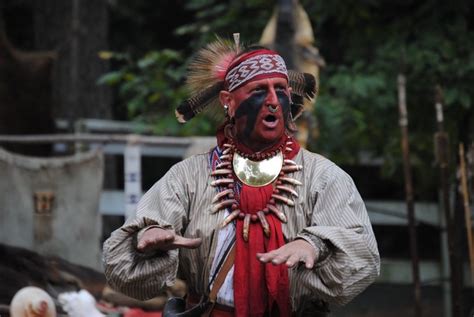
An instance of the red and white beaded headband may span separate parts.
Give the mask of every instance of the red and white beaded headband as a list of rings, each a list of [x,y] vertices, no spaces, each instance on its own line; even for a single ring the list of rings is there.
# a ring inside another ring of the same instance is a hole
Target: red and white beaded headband
[[[225,85],[227,90],[231,92],[251,81],[261,79],[273,77],[280,77],[288,80],[288,72],[283,58],[275,52],[270,50],[262,49],[260,50],[253,51],[236,59],[230,66],[225,77]]]

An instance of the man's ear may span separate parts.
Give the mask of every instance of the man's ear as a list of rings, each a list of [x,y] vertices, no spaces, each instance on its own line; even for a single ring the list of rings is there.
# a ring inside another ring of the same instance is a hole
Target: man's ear
[[[234,102],[231,93],[225,90],[221,90],[219,94],[219,99],[222,106],[226,105],[230,108],[228,108],[228,112],[229,116],[233,117],[234,115]]]

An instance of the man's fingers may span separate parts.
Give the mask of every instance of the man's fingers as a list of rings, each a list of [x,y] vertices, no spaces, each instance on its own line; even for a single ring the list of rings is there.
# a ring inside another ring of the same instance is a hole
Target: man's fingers
[[[313,256],[310,255],[306,255],[308,256],[305,256],[304,263],[305,261],[305,267],[308,269],[312,269],[314,265],[314,263],[315,261]]]
[[[152,228],[145,231],[137,245],[137,250],[144,252],[148,252],[157,249],[165,250],[174,240],[175,236],[174,232],[169,230],[158,228]]]
[[[280,249],[279,249],[266,253],[257,253],[257,259],[263,263],[267,263],[271,261],[273,265],[278,265],[285,262],[288,258],[291,255],[287,253]]]
[[[144,241],[143,239],[138,243],[137,248],[140,251],[145,251],[146,247],[148,243],[148,241]]]
[[[309,243],[304,240],[296,240],[277,249],[266,253],[257,253],[257,258],[260,262],[267,263],[271,261],[274,265],[285,263],[287,267],[293,267],[300,262],[304,262],[307,269],[313,269],[316,257],[314,248]]]
[[[166,229],[158,228],[150,228],[144,232],[140,240],[137,244],[137,249],[142,252],[147,252],[155,250],[159,250],[166,251],[178,248],[196,248],[201,245],[203,239],[199,238],[185,238],[181,236],[176,235],[174,231]]]
[[[256,255],[258,260],[264,263],[266,263],[274,259],[274,258],[277,254],[276,251],[278,250],[273,250],[273,251],[266,253],[257,253]]]
[[[294,253],[294,254],[291,255],[286,262],[287,267],[293,267],[297,264],[298,264],[300,260],[300,256],[299,255]]]
[[[288,254],[279,254],[273,258],[271,262],[273,263],[271,264],[277,265],[281,264],[285,262],[286,262],[290,255]]]
[[[137,248],[138,250],[142,252],[147,252],[153,250],[156,246],[156,244],[154,240],[148,239],[143,239],[138,243]]]
[[[163,240],[166,244],[167,243],[171,242],[175,240],[175,235],[170,233],[167,233]]]
[[[173,246],[177,248],[181,248],[179,247],[185,248],[192,249],[196,248],[200,246],[202,242],[202,239],[200,238],[185,238],[180,236],[176,236],[174,240]]]
[[[138,250],[143,251],[150,251],[154,249],[159,249],[164,247],[173,241],[173,239],[167,241],[164,239],[142,239],[138,244],[137,246]]]

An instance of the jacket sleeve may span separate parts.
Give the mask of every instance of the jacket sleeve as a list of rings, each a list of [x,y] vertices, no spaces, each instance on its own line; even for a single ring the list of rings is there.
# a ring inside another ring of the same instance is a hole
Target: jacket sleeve
[[[311,225],[300,232],[299,237],[304,238],[317,247],[321,256],[312,270],[305,269],[302,265],[293,272],[296,281],[293,285],[303,285],[319,298],[336,305],[344,305],[365,289],[380,273],[380,259],[376,241],[366,209],[361,197],[351,177],[336,165],[332,165],[323,173],[320,188],[313,188],[317,194],[317,199],[312,212]]]
[[[157,296],[168,286],[174,285],[178,267],[178,250],[172,250],[165,252],[141,253],[136,250],[137,236],[149,227],[154,226],[175,230],[179,234],[185,223],[189,200],[186,190],[186,186],[179,176],[182,173],[176,173],[176,165],[144,195],[138,205],[135,218],[129,220],[120,228],[114,231],[104,244],[103,249],[103,257],[104,271],[108,284],[113,288],[131,297],[143,300]]]

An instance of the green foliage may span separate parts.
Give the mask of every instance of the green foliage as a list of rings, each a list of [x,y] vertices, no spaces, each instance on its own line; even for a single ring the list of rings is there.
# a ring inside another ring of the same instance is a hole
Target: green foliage
[[[105,74],[98,80],[98,84],[105,84],[117,87],[119,97],[127,106],[129,118],[144,123],[153,124],[156,133],[162,135],[172,135],[207,134],[211,133],[211,124],[205,121],[196,122],[185,126],[179,124],[175,117],[174,110],[184,99],[187,95],[183,85],[184,69],[184,62],[180,53],[173,50],[165,49],[160,51],[152,51],[135,60],[131,58],[129,54],[119,53],[102,52],[102,58],[111,59],[120,63],[121,67],[117,70]]]
[[[356,163],[360,151],[384,158],[386,175],[390,176],[401,171],[400,132],[398,124],[397,75],[403,72],[407,77],[407,102],[409,118],[411,157],[419,192],[433,191],[433,134],[437,128],[434,106],[434,85],[440,85],[444,92],[445,120],[451,139],[453,158],[458,141],[470,142],[472,133],[473,103],[474,93],[471,88],[474,77],[474,40],[473,26],[470,19],[473,9],[468,1],[462,1],[455,4],[436,1],[390,3],[376,0],[361,2],[326,2],[308,3],[306,8],[314,19],[318,45],[329,66],[321,72],[321,92],[314,112],[319,120],[321,132],[317,150],[324,152],[339,163]]]
[[[106,84],[117,87],[120,103],[125,103],[130,120],[153,124],[158,135],[214,135],[217,123],[213,114],[201,114],[199,120],[192,120],[184,125],[177,123],[174,113],[175,108],[188,96],[184,87],[185,71],[189,59],[196,49],[215,39],[216,34],[230,38],[234,32],[241,32],[242,40],[249,44],[258,41],[259,35],[271,13],[267,8],[272,7],[272,2],[267,0],[237,1],[226,2],[213,0],[191,0],[185,2],[182,14],[196,16],[193,20],[176,28],[171,34],[180,39],[193,38],[188,42],[183,42],[184,46],[180,46],[180,51],[167,49],[156,51],[150,51],[138,59],[132,58],[130,53],[121,53],[105,54],[104,58],[109,58],[118,63],[118,69],[105,74],[98,80],[98,84]],[[167,11],[170,3],[157,3],[153,4],[145,1],[139,1],[132,3],[125,1],[118,1],[114,9],[121,23],[125,21],[132,25],[139,26],[148,24],[147,19],[166,16],[162,11]],[[147,42],[151,37],[150,33],[137,34]],[[244,16],[253,23],[241,23]],[[186,51],[188,59],[182,57]],[[142,47],[149,45],[140,43]]]
[[[230,1],[208,0],[188,0],[185,5],[185,9],[193,13],[195,18],[192,22],[183,25],[174,31],[177,36],[191,35],[193,39],[191,43],[191,48],[201,47],[207,43],[215,39],[215,35],[231,38],[232,34],[236,32],[241,33],[241,38],[244,43],[254,43],[258,42],[260,35],[272,12],[274,1],[266,0],[254,0],[240,1],[234,0]]]
[[[466,142],[471,140],[474,99],[474,92],[471,88],[474,77],[474,26],[472,22],[473,6],[470,1],[463,0],[452,3],[438,0],[393,2],[380,0],[358,1],[322,1],[300,0],[312,21],[317,46],[329,65],[321,70],[319,95],[314,112],[319,124],[320,136],[313,150],[324,153],[338,163],[358,163],[360,152],[384,159],[386,176],[395,175],[401,170],[400,133],[398,123],[397,76],[401,71],[406,75],[411,154],[417,180],[421,185],[420,191],[434,189],[428,184],[433,184],[433,134],[436,129],[434,107],[434,86],[441,85],[444,95],[446,128],[450,135],[453,151],[459,140]],[[190,0],[181,3],[180,13],[175,15],[190,17],[165,36],[175,38],[179,52],[166,50],[149,53],[139,60],[132,61],[127,55],[115,57],[124,62],[122,67],[102,77],[101,82],[117,86],[121,97],[127,104],[131,118],[154,122],[160,134],[214,134],[215,123],[202,116],[183,126],[177,125],[173,114],[174,108],[187,96],[182,87],[185,66],[196,49],[211,41],[217,35],[230,38],[233,32],[239,32],[244,43],[257,43],[277,1],[263,0],[231,1],[213,0]],[[130,8],[139,12],[166,10],[170,3],[139,1]],[[122,10],[129,5],[127,1],[120,1]],[[146,18],[141,16],[142,25]]]

